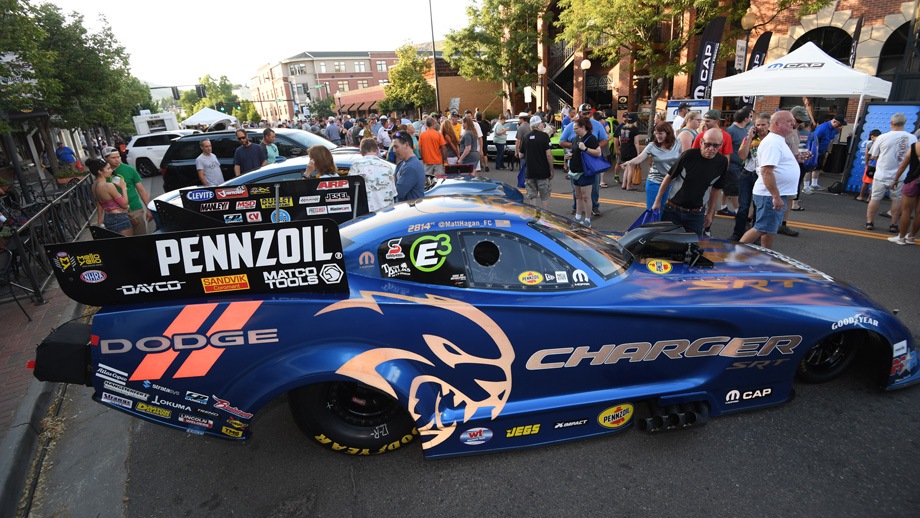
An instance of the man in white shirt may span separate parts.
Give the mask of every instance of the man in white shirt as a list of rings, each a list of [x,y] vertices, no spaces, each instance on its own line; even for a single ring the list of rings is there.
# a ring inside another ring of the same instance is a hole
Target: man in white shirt
[[[785,197],[796,195],[800,171],[798,162],[785,138],[796,130],[798,124],[790,111],[778,111],[771,117],[769,134],[763,138],[758,148],[757,159],[759,163],[759,177],[753,187],[753,201],[756,211],[756,220],[753,228],[749,229],[741,238],[740,243],[753,243],[760,239],[763,248],[772,248],[775,236],[782,222],[785,209]]]
[[[392,205],[397,195],[393,165],[378,157],[379,150],[375,140],[368,138],[362,140],[360,144],[361,157],[353,162],[349,171],[349,175],[359,175],[365,179],[366,192],[368,200],[368,210],[375,213]]]
[[[887,190],[891,201],[891,218],[892,223],[889,227],[889,232],[895,233],[899,232],[898,223],[901,214],[902,184],[893,185],[896,173],[900,164],[909,151],[911,146],[918,141],[917,137],[905,131],[906,116],[902,113],[896,113],[891,117],[890,122],[891,131],[883,134],[877,138],[871,148],[869,160],[876,159],[876,169],[873,178],[870,201],[868,202],[865,230],[874,230],[874,217]]]
[[[221,184],[224,180],[219,161],[216,156],[212,154],[212,145],[210,140],[205,139],[200,142],[200,147],[203,153],[196,158],[196,168],[201,184],[205,186],[215,186]]]
[[[677,132],[678,133],[682,126],[685,119],[686,114],[690,111],[690,106],[687,102],[683,102],[679,104],[677,114],[672,122],[672,127],[676,136]]]

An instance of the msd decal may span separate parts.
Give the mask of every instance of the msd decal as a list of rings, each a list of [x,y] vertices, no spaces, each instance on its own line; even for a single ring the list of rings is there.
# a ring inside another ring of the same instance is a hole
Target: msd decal
[[[256,208],[257,204],[257,200],[246,200],[242,201],[237,201],[235,207],[236,210],[251,210]]]

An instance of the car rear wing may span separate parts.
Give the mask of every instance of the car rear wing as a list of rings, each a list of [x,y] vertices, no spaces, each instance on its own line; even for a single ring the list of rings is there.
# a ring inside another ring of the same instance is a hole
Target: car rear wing
[[[81,303],[94,306],[143,303],[195,298],[213,298],[262,294],[311,293],[348,294],[348,286],[338,225],[333,219],[313,219],[303,221],[231,226],[157,234],[48,245],[45,249],[59,284],[67,296]]]

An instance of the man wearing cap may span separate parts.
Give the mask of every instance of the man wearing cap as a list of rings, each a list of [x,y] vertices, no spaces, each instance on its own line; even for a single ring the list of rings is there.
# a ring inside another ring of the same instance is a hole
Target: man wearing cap
[[[598,141],[601,149],[609,145],[609,136],[602,123],[591,116],[592,108],[590,104],[584,103],[579,106],[578,110],[580,117],[589,117],[592,127],[592,134]],[[567,150],[571,149],[577,137],[574,130],[574,119],[562,131],[559,142],[560,146]],[[601,216],[599,201],[599,190],[602,173],[595,175],[591,193],[592,203],[592,214],[595,218]],[[574,215],[574,198],[572,212]]]
[[[146,212],[146,208],[150,201],[147,191],[144,187],[140,176],[135,168],[122,162],[119,150],[113,147],[105,147],[102,152],[103,159],[112,167],[113,174],[107,181],[112,182],[118,176],[127,188],[127,199],[129,206],[129,216],[133,216],[137,223],[134,227],[134,235],[142,235],[147,234],[147,221],[152,220],[152,214]],[[104,212],[97,204],[97,211],[101,219]]]
[[[681,128],[685,119],[686,114],[690,111],[690,105],[685,102],[681,102],[678,106],[677,110],[677,114],[672,122],[672,127],[676,135]]]
[[[548,210],[551,190],[551,183],[553,176],[551,148],[549,135],[544,131],[546,125],[540,116],[536,115],[529,119],[529,124],[532,129],[524,139],[519,139],[526,163],[521,165],[522,169],[526,169],[526,195],[532,205],[535,201],[539,195],[544,210]]]
[[[818,143],[819,169],[823,170],[827,157],[827,152],[833,139],[837,137],[841,129],[848,124],[843,115],[839,114],[830,120],[818,125],[814,132]],[[811,188],[815,190],[823,190],[817,184],[816,178],[811,183]]]
[[[887,190],[891,201],[891,224],[888,232],[899,233],[899,228],[898,224],[901,212],[902,184],[895,182],[899,166],[909,152],[912,145],[917,142],[917,137],[910,133],[903,130],[907,119],[903,113],[895,113],[890,119],[890,125],[891,131],[883,134],[876,139],[871,149],[869,159],[876,160],[876,167],[866,214],[866,230],[874,230],[874,217]]]
[[[798,124],[790,111],[778,111],[770,118],[770,133],[763,138],[758,148],[757,159],[759,166],[759,176],[754,185],[753,198],[756,214],[754,226],[742,236],[740,243],[755,243],[759,238],[764,248],[772,248],[775,237],[782,223],[786,207],[785,198],[796,193],[799,174],[799,164],[795,155],[787,142],[786,138],[795,132]]]
[[[519,120],[518,128],[516,133],[515,150],[515,155],[520,161],[520,169],[517,178],[518,188],[524,188],[526,175],[526,162],[524,158],[524,150],[522,147],[522,142],[532,130],[529,123],[530,117],[529,113],[525,112],[521,112],[518,116]]]
[[[264,149],[260,146],[254,146],[250,140],[248,134],[245,130],[240,129],[236,131],[236,136],[241,145],[234,151],[234,175],[238,176],[260,168],[267,164],[267,157]]]
[[[718,151],[722,146],[722,132],[716,127],[703,132],[702,147],[684,151],[665,176],[652,207],[653,210],[663,209],[661,215],[662,221],[670,221],[681,227],[702,237],[704,228],[710,226],[714,216],[716,200],[728,173],[729,158],[720,155]],[[668,198],[662,205],[662,199],[666,192]]]
[[[335,117],[330,116],[327,120],[327,125],[325,129],[325,135],[328,140],[337,145],[341,145],[341,132],[340,128],[337,123]]]

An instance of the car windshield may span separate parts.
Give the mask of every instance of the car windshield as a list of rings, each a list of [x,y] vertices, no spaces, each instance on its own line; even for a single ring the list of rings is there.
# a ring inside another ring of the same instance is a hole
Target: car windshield
[[[321,145],[331,150],[340,147],[321,137],[309,132],[303,131],[295,131],[295,132],[279,134],[294,141],[303,147],[304,151],[305,150],[314,145]]]
[[[627,270],[634,259],[614,238],[603,233],[591,230],[548,212],[537,212],[536,217],[529,223],[532,227],[554,240],[584,261],[589,266],[606,279],[622,274]]]
[[[506,122],[504,126],[509,131],[517,131],[518,127],[518,122]]]

